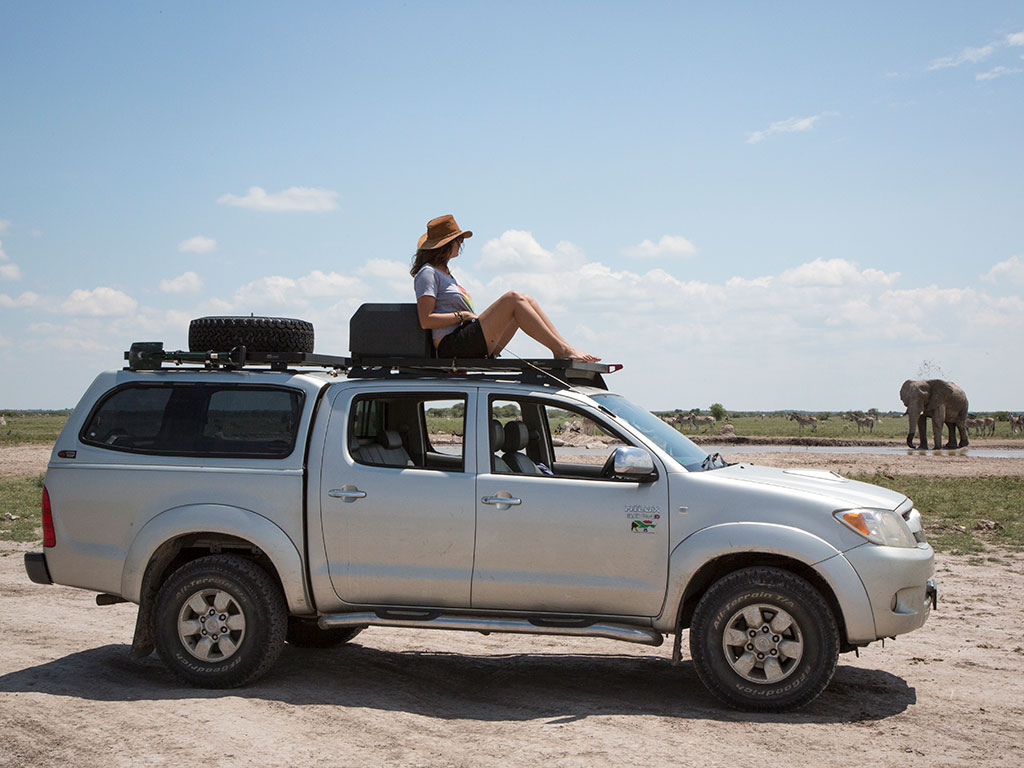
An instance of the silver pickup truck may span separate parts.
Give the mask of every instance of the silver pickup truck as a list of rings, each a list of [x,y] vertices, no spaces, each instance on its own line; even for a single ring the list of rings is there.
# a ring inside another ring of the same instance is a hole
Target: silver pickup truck
[[[157,652],[175,674],[196,686],[235,687],[254,681],[273,665],[284,643],[323,646],[346,642],[367,626],[603,637],[656,646],[669,637],[678,663],[683,629],[698,676],[715,696],[733,707],[778,711],[806,705],[828,685],[839,654],[922,626],[934,604],[933,553],[909,498],[829,472],[731,464],[707,453],[660,419],[605,387],[609,366],[556,361],[352,359],[257,351],[251,340],[226,352],[164,352],[159,344],[134,345],[127,368],[100,374],[76,408],[52,450],[43,493],[44,548],[24,558],[30,579],[93,590],[100,604],[129,601],[139,605],[132,656]]]

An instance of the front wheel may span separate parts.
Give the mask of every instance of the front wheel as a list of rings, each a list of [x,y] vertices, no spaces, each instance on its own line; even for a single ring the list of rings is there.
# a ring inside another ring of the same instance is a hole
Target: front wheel
[[[189,562],[171,574],[159,591],[153,615],[153,636],[158,654],[174,674],[192,685],[211,688],[229,688],[241,686],[262,676],[274,663],[282,650],[287,624],[287,607],[280,586],[261,568],[252,561],[233,555],[213,555]]]
[[[816,589],[805,580],[787,571],[768,566],[741,569],[724,577],[709,588],[697,605],[690,628],[690,648],[698,676],[711,693],[730,706],[752,711],[787,711],[806,705],[824,690],[834,673],[839,651],[839,634],[832,611]]]

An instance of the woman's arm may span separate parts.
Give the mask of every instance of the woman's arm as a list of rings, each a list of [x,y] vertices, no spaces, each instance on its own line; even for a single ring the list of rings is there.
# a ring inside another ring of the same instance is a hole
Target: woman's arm
[[[422,328],[426,330],[448,327],[466,320],[473,319],[477,316],[468,311],[462,311],[443,313],[434,313],[436,300],[434,296],[426,295],[417,299],[417,306],[419,321]]]

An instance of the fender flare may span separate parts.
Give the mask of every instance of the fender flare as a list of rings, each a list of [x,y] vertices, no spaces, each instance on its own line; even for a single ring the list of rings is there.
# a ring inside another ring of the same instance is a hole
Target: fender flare
[[[246,541],[263,552],[276,568],[290,613],[307,614],[313,612],[313,604],[307,592],[304,566],[301,554],[295,544],[281,528],[268,519],[250,510],[226,505],[210,504],[198,504],[173,508],[160,513],[148,521],[137,534],[128,550],[122,575],[121,594],[129,601],[139,603],[146,571],[154,555],[162,545],[179,537],[203,533],[222,534]]]
[[[692,578],[707,564],[724,556],[742,554],[761,554],[790,559],[813,569],[832,592],[842,614],[840,618],[846,626],[847,639],[851,642],[865,642],[875,639],[875,623],[868,594],[857,572],[841,551],[816,535],[794,527],[774,523],[734,522],[710,526],[692,534],[678,544],[670,554],[666,598],[660,617],[655,618],[655,626],[667,632],[675,631],[682,602]]]

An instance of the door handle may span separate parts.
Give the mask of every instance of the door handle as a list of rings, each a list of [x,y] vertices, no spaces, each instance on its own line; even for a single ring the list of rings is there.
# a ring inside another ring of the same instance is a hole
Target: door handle
[[[492,505],[500,505],[517,506],[522,503],[521,499],[508,496],[486,496],[481,498],[481,503]]]
[[[350,501],[367,497],[366,492],[355,489],[332,489],[328,491],[328,496],[335,498],[339,498]]]

